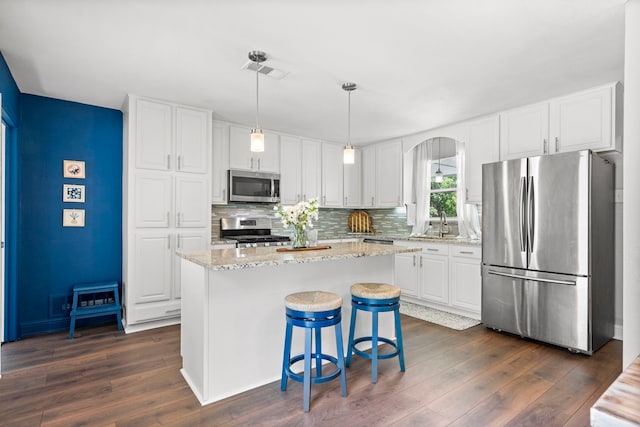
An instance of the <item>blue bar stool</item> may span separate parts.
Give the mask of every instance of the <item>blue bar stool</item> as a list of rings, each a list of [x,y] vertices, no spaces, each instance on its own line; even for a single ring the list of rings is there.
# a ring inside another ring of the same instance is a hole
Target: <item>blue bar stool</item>
[[[376,384],[378,375],[378,360],[387,359],[398,356],[401,372],[405,371],[404,355],[400,317],[400,289],[392,285],[376,283],[357,283],[351,286],[352,308],[349,338],[347,352],[346,367],[350,366],[353,353],[365,358],[372,360],[372,382]],[[393,311],[395,320],[395,331],[397,343],[390,339],[378,336],[378,313]],[[358,310],[372,312],[372,335],[354,339],[356,320]],[[378,347],[379,341],[391,345],[394,349],[392,353],[380,354]],[[371,354],[358,349],[357,344],[371,340]]]
[[[347,395],[344,356],[342,340],[341,319],[342,298],[338,295],[333,293],[320,291],[309,291],[291,294],[285,297],[286,317],[286,328],[281,383],[281,390],[286,391],[288,377],[296,381],[303,382],[304,394],[304,411],[309,413],[311,384],[322,383],[340,377],[342,397]],[[337,358],[321,352],[321,327],[335,326]],[[293,326],[305,328],[305,353],[291,357],[291,346]],[[290,366],[303,359],[304,370],[302,374],[293,373]],[[330,362],[336,367],[331,372],[323,375],[322,360]],[[315,334],[315,352],[312,352],[312,330]],[[311,361],[315,359],[315,376],[312,375]]]
[[[115,314],[117,320],[118,330],[122,330],[121,311],[121,307],[119,299],[118,284],[115,280],[111,282],[107,282],[83,284],[77,285],[73,287],[73,300],[70,315],[70,324],[69,339],[73,339],[74,335],[76,320],[78,319]],[[95,296],[100,293],[107,298],[95,298],[90,301],[94,304],[83,306],[81,302],[81,297],[85,295],[91,295]],[[96,304],[97,300],[102,303]]]

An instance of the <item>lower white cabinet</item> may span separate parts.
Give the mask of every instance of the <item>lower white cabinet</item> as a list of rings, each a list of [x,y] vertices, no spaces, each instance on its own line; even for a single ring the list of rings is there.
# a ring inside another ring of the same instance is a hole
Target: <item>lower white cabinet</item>
[[[480,318],[481,285],[481,248],[477,246],[458,245],[443,243],[404,241],[395,241],[394,244],[405,246],[422,248],[422,252],[407,254],[400,254],[395,256],[395,285],[401,288],[403,300],[430,307],[475,318]]]

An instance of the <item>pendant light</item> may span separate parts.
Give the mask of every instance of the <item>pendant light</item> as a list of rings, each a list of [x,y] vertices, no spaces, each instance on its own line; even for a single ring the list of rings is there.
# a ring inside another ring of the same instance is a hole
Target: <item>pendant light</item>
[[[435,182],[438,183],[442,183],[443,181],[443,174],[440,168],[440,159],[441,155],[440,144],[441,139],[439,137],[438,140],[438,168],[436,172],[435,173]]]
[[[251,139],[250,148],[251,152],[264,152],[264,133],[259,127],[258,123],[259,111],[259,69],[261,68],[260,64],[266,60],[266,56],[265,52],[256,50],[249,52],[248,56],[251,61],[255,62],[256,68],[256,123],[255,127],[251,132]]]
[[[343,164],[355,164],[355,150],[351,144],[350,133],[351,124],[350,113],[350,100],[351,92],[357,88],[357,85],[354,83],[345,83],[341,86],[343,90],[347,91],[348,95],[348,134],[347,143],[344,148],[343,153]]]

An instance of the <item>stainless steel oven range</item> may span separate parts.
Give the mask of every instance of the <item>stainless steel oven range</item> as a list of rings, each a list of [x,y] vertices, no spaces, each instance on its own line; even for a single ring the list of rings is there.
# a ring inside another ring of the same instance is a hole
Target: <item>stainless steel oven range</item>
[[[287,236],[275,235],[271,234],[271,218],[267,217],[223,217],[221,220],[221,230],[220,234],[222,238],[236,240],[236,247],[240,248],[278,246],[285,246],[290,244],[290,238]]]

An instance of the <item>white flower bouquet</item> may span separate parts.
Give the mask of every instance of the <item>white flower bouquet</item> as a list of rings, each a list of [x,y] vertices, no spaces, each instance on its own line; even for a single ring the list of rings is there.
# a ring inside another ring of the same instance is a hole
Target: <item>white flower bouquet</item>
[[[292,226],[294,226],[293,247],[304,247],[306,243],[305,229],[313,227],[313,221],[318,221],[318,200],[315,198],[309,200],[309,202],[300,202],[294,206],[285,209],[281,204],[274,207],[277,216],[279,216],[285,228]]]

